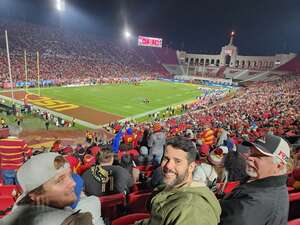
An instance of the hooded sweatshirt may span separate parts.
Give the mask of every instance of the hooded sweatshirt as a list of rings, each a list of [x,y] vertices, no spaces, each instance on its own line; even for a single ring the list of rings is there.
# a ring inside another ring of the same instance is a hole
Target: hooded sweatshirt
[[[167,190],[163,189],[151,199],[151,217],[149,220],[145,220],[142,224],[153,225],[217,225],[220,220],[221,208],[218,201],[213,193],[205,186],[196,182],[190,183],[190,185],[172,189],[173,190]]]

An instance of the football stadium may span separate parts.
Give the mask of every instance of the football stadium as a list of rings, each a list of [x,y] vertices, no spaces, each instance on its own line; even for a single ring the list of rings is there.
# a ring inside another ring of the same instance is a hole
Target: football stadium
[[[218,6],[201,0],[188,2],[172,1],[139,1],[27,0],[2,0],[0,8],[0,225],[46,225],[50,224],[107,225],[186,225],[194,224],[205,225],[300,225],[300,64],[299,31],[295,27],[300,6],[291,2],[282,2],[277,6],[270,3],[268,17],[263,9],[269,0],[241,7],[238,0],[231,0]],[[278,8],[282,8],[282,20],[278,20]],[[218,9],[218,16],[213,9]]]

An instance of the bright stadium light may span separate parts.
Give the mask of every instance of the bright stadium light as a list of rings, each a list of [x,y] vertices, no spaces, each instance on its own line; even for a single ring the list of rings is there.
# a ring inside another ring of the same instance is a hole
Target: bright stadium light
[[[130,31],[126,29],[123,34],[126,39],[128,39],[132,36],[131,35]]]
[[[62,12],[63,11],[65,10],[65,1],[63,0],[56,0],[56,8],[57,10]]]

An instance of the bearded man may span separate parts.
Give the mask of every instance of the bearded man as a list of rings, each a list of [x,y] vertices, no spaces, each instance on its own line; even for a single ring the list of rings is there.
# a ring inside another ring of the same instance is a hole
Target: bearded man
[[[150,207],[151,215],[149,219],[137,223],[137,224],[158,225],[180,225],[216,225],[219,221],[221,210],[220,206],[215,196],[207,187],[204,183],[193,182],[192,175],[196,165],[195,161],[197,154],[195,146],[191,141],[183,137],[177,136],[166,143],[164,155],[162,159],[161,166],[164,184],[158,187],[157,194],[151,199]]]

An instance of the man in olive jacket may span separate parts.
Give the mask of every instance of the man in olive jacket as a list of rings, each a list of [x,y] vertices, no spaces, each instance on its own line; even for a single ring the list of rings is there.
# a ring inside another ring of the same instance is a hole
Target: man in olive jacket
[[[151,216],[148,220],[142,221],[136,224],[149,225],[217,225],[219,221],[221,210],[219,203],[213,193],[203,184],[193,182],[192,175],[196,165],[195,160],[197,153],[194,144],[189,140],[182,137],[176,137],[167,142],[165,152],[161,164],[162,172],[164,181],[164,185],[158,187],[157,192],[158,192],[152,199],[150,204]]]

